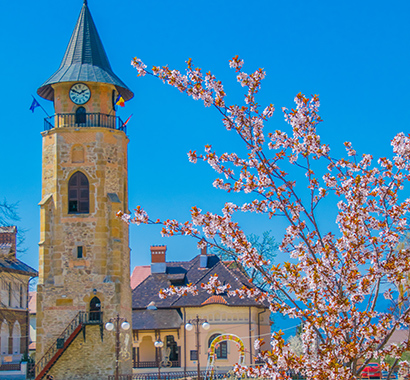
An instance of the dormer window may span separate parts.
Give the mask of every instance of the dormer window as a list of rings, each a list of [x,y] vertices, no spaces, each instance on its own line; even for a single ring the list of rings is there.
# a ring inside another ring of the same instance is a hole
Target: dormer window
[[[71,177],[68,183],[68,213],[89,213],[89,183],[87,178],[84,174],[80,172],[75,172]]]

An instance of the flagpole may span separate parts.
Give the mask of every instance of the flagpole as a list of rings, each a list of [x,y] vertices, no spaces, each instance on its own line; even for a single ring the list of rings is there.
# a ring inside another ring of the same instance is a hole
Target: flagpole
[[[45,113],[49,118],[50,116],[40,103],[36,100],[34,96],[32,94],[33,99],[36,101],[39,106]]]

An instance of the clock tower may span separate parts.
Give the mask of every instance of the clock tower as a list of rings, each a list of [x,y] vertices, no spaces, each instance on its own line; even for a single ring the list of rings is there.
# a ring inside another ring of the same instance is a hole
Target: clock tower
[[[37,290],[37,322],[36,379],[44,378],[47,373],[52,374],[57,380],[80,379],[98,380],[114,374],[116,365],[116,349],[115,332],[104,331],[104,324],[118,315],[131,323],[130,257],[128,226],[116,217],[117,210],[128,210],[127,155],[127,143],[126,127],[115,112],[115,101],[120,95],[126,102],[134,95],[112,70],[87,4],[85,0],[78,19],[59,69],[37,90],[38,95],[54,103],[55,115],[45,119],[42,156],[42,199],[40,203],[41,236],[39,246],[39,282]],[[121,331],[120,337],[119,374],[131,374],[131,330]]]

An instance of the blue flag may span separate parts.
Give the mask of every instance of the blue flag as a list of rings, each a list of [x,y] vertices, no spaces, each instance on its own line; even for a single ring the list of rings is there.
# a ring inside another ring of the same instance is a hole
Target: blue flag
[[[29,109],[33,112],[31,113],[34,113],[35,108],[40,106],[40,105],[34,97],[33,96],[33,101]]]

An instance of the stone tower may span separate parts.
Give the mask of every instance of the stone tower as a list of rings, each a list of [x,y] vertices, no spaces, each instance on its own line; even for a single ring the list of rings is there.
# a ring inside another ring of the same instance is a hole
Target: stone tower
[[[103,325],[110,319],[119,315],[131,323],[130,257],[128,226],[115,217],[118,210],[128,210],[127,157],[128,140],[124,123],[116,116],[115,103],[119,95],[127,102],[134,95],[112,70],[87,4],[85,0],[82,9],[59,69],[37,90],[40,96],[54,102],[55,115],[46,119],[43,136],[41,223],[41,233],[39,253],[39,282],[37,290],[37,328],[36,373],[50,373],[57,379],[100,379],[115,372],[115,332],[104,331]],[[121,333],[119,373],[131,374],[131,330]]]

